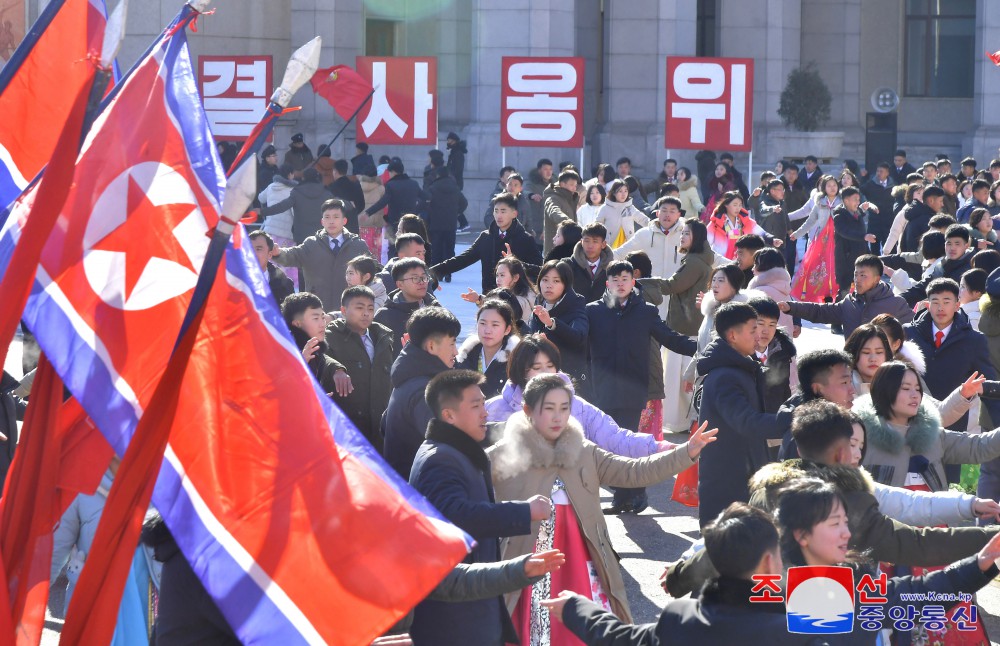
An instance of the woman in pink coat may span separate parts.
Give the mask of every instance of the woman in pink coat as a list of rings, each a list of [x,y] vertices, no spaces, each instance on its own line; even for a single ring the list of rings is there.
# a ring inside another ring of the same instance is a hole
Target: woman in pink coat
[[[748,211],[743,208],[743,202],[741,194],[737,191],[729,191],[722,196],[707,224],[708,230],[708,242],[716,253],[730,260],[735,258],[735,241],[745,234],[757,234],[776,247],[781,246],[781,240],[774,238],[769,234],[755,221],[750,217]]]

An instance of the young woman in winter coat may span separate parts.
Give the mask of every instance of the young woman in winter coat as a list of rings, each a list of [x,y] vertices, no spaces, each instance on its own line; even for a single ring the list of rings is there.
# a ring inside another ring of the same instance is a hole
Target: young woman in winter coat
[[[562,357],[564,369],[581,387],[586,393],[589,321],[585,311],[585,299],[572,289],[573,276],[570,264],[560,261],[549,261],[544,264],[539,273],[538,287],[542,301],[535,305],[529,328],[531,332],[544,333],[558,348]]]
[[[523,391],[529,379],[540,374],[559,374],[572,389],[570,377],[560,371],[561,361],[559,351],[544,335],[533,334],[524,337],[514,349],[508,361],[508,379],[503,387],[500,395],[488,400],[486,406],[489,422],[505,422],[514,414],[523,409]],[[644,457],[673,447],[671,443],[657,441],[650,435],[620,428],[611,417],[575,393],[571,403],[571,414],[581,425],[587,440],[612,453],[633,458]]]
[[[908,221],[906,217],[907,210],[917,203],[922,203],[923,199],[923,184],[915,183],[908,186],[903,189],[904,193],[905,206],[897,212],[894,218],[883,249],[883,254],[892,254],[898,244],[902,239]]]
[[[734,191],[738,193],[738,188],[726,164],[720,162],[715,164],[713,176],[706,182],[706,206],[703,212],[702,220],[707,220],[707,217],[715,214],[718,210],[719,203],[725,195]]]
[[[585,204],[577,209],[577,222],[582,227],[597,221],[598,215],[605,205],[607,193],[603,185],[599,184],[590,185],[587,189]]]
[[[611,185],[606,202],[598,213],[596,221],[604,224],[608,232],[608,244],[612,249],[616,249],[632,236],[637,229],[641,229],[649,224],[649,217],[633,204],[633,199],[629,196],[628,187],[623,180],[617,179]]]
[[[707,223],[709,243],[717,254],[731,260],[735,258],[735,243],[742,235],[753,234],[759,235],[776,247],[780,247],[782,243],[780,239],[775,239],[750,217],[748,212],[743,208],[743,200],[741,194],[737,191],[730,191],[721,196],[712,214]]]
[[[677,185],[680,191],[678,196],[682,203],[683,215],[687,217],[698,217],[705,207],[701,200],[700,193],[700,189],[697,176],[691,176],[691,171],[686,167],[680,167],[677,172]]]
[[[834,485],[815,478],[804,478],[791,482],[778,492],[775,520],[779,531],[782,559],[786,567],[805,566],[846,566],[854,569],[854,580],[859,581],[866,575],[875,578],[879,576],[878,566],[849,551],[848,544],[852,534],[848,526],[847,508],[843,497]],[[954,563],[947,568],[921,576],[890,577],[885,588],[886,608],[915,606],[919,615],[923,605],[933,603],[949,609],[958,604],[959,593],[970,594],[983,587],[1000,573],[994,562],[1000,555],[1000,533],[975,555]],[[824,625],[830,626],[834,622],[843,622],[848,634],[841,635],[837,643],[870,645],[882,643],[879,633],[863,629],[860,617],[852,612],[854,604],[862,603],[857,599],[848,598],[842,601],[847,618],[834,611]],[[816,618],[789,613],[789,626],[796,620],[808,625]],[[892,618],[883,618],[883,627],[891,627]],[[914,601],[922,596],[926,601]],[[840,600],[835,595],[830,601]],[[943,600],[954,597],[953,602]],[[850,596],[857,597],[857,590]]]
[[[987,208],[976,208],[971,212],[968,224],[972,228],[971,235],[971,243],[973,248],[979,250],[998,249],[998,237],[996,232],[993,228],[994,222]]]
[[[781,252],[773,248],[764,248],[755,252],[753,270],[754,278],[749,281],[748,289],[761,292],[776,303],[788,301],[791,295],[791,277],[786,268],[785,259]],[[779,317],[778,324],[790,339],[793,334],[793,318],[790,314],[782,312]]]
[[[496,290],[507,289],[516,297],[521,309],[521,319],[526,326],[530,321],[532,316],[532,311],[537,299],[536,288],[528,277],[523,263],[514,256],[507,256],[498,261],[495,271]],[[480,294],[470,287],[467,292],[460,297],[464,300],[481,306],[487,295]]]
[[[507,366],[510,355],[520,339],[516,333],[514,315],[510,306],[503,301],[495,298],[489,298],[483,302],[477,313],[477,332],[466,338],[459,349],[454,366],[483,373],[486,379],[481,388],[486,398],[498,396],[507,377]]]
[[[572,257],[577,243],[581,241],[582,237],[582,228],[579,223],[569,220],[563,220],[557,227],[556,233],[552,241],[554,246],[544,258],[545,263],[554,260],[562,260]]]
[[[384,305],[387,299],[387,293],[383,282],[376,278],[378,268],[372,256],[360,255],[348,261],[345,275],[347,287],[362,285],[370,288],[375,296],[374,305],[376,311]]]
[[[871,394],[858,399],[852,409],[862,418],[868,435],[868,446],[863,463],[876,481],[895,486],[913,486],[922,490],[941,491],[948,488],[944,464],[979,464],[1000,457],[1000,430],[974,435],[950,431],[942,427],[941,419],[934,406],[925,400],[920,378],[915,369],[904,362],[893,361],[884,364],[877,370],[871,384]]]
[[[525,389],[523,410],[509,419],[503,439],[488,450],[497,500],[522,500],[537,494],[551,497],[553,504],[549,520],[533,522],[531,534],[506,540],[502,557],[506,559],[544,549],[558,549],[566,555],[566,565],[530,588],[507,595],[507,604],[523,643],[571,643],[563,625],[548,621],[548,614],[539,601],[557,596],[565,589],[588,595],[625,622],[632,621],[621,573],[600,505],[600,486],[639,487],[657,484],[691,466],[705,445],[713,441],[716,431],[705,431],[705,425],[693,433],[687,443],[651,457],[637,460],[614,456],[586,440],[579,424],[571,416],[572,391],[558,375],[544,375],[533,378]]]

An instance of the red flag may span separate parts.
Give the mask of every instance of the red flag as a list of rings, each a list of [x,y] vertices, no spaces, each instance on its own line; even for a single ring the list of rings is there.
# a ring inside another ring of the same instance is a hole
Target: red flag
[[[364,104],[373,89],[372,84],[348,66],[337,65],[329,68],[320,69],[315,73],[310,81],[315,93],[326,99],[332,106],[339,116],[346,120],[351,118],[355,112]]]
[[[995,65],[1000,66],[1000,51],[991,53],[986,51],[986,55]]]

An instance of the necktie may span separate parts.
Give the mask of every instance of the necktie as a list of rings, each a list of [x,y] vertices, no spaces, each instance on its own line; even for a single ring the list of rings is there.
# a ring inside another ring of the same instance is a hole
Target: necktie
[[[500,231],[499,235],[501,240],[504,240],[506,236],[506,231]]]
[[[369,335],[367,333],[360,335],[367,354],[369,358],[370,362],[374,360],[374,349],[373,342]]]
[[[598,266],[597,264],[593,264],[592,266],[591,264],[591,269],[592,277],[596,277],[596,275],[598,271]]]
[[[940,348],[943,342],[944,332],[939,330],[935,334],[935,347]]]
[[[335,252],[339,250],[340,244],[340,240],[338,239],[331,239],[331,249]]]
[[[767,354],[766,352],[762,354],[761,354],[759,358],[760,362],[762,365],[766,365],[767,358]]]

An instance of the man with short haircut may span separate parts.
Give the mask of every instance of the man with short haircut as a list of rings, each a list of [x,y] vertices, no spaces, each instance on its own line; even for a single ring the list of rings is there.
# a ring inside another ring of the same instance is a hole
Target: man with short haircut
[[[814,155],[809,155],[804,158],[804,168],[800,178],[806,189],[810,191],[817,188],[819,180],[822,176],[822,170],[818,165],[818,160]]]
[[[384,266],[382,271],[376,274],[376,278],[382,281],[387,293],[391,295],[397,288],[391,272],[396,262],[406,258],[416,258],[426,263],[426,241],[417,233],[406,233],[398,236],[396,240],[396,257],[391,258]]]
[[[672,600],[663,608],[656,623],[629,626],[584,596],[565,591],[557,598],[542,602],[556,620],[562,621],[583,643],[591,644],[736,644],[748,642],[748,629],[752,631],[754,642],[795,646],[813,643],[813,636],[790,634],[787,629],[784,603],[751,603],[756,575],[779,576],[784,574],[777,530],[769,514],[742,503],[732,503],[712,522],[702,529],[706,554],[719,570],[694,598]]]
[[[607,268],[615,260],[615,254],[607,243],[607,229],[602,223],[594,222],[586,226],[583,230],[581,241],[576,244],[572,257],[568,260],[573,272],[573,290],[585,298],[585,302],[589,303],[599,300],[604,296],[608,279]]]
[[[747,302],[757,313],[758,335],[755,351],[752,357],[759,361],[764,371],[763,395],[764,399],[764,412],[777,413],[779,409],[791,396],[792,390],[798,383],[797,376],[794,372],[794,363],[797,352],[791,338],[778,324],[780,311],[775,301],[767,297],[753,297]]]
[[[666,196],[658,199],[653,205],[655,217],[646,227],[638,230],[626,241],[614,251],[614,257],[619,260],[624,260],[628,254],[634,251],[643,251],[649,256],[652,266],[652,276],[668,278],[678,270],[684,255],[679,252],[681,232],[684,226],[682,219],[685,215],[679,198],[671,196]],[[659,307],[660,316],[665,319],[667,314],[668,298]]]
[[[861,189],[868,201],[875,205],[878,211],[869,214],[868,231],[874,234],[880,246],[884,245],[888,235],[894,215],[893,209],[894,201],[892,194],[892,190],[895,185],[890,177],[890,165],[886,162],[880,162],[877,166],[873,177],[863,184]]]
[[[761,235],[754,234],[745,234],[739,237],[734,245],[735,251],[735,260],[744,276],[743,286],[748,285],[755,276],[753,269],[755,255],[758,250],[763,249],[769,246]]]
[[[678,166],[676,159],[668,158],[663,163],[663,167],[659,175],[644,186],[644,191],[647,196],[659,197],[661,189],[665,184],[677,184],[677,179],[676,175]]]
[[[935,183],[938,175],[937,167],[935,163],[931,161],[927,161],[922,166],[920,171],[925,181],[929,184]]]
[[[947,157],[942,155],[938,155],[937,167],[939,176],[942,175],[947,174],[952,172],[952,163]]]
[[[778,179],[771,179],[767,185],[767,193],[760,201],[758,221],[762,228],[773,237],[781,240],[787,267],[790,274],[794,273],[796,253],[796,245],[788,243],[789,235],[792,229],[784,199],[786,190],[783,182]]]
[[[360,285],[345,289],[341,302],[341,318],[333,321],[326,330],[327,353],[335,363],[335,389],[332,394],[334,401],[379,452],[383,453],[383,440],[379,427],[382,412],[386,410],[392,388],[389,376],[394,357],[392,333],[390,329],[374,321],[374,293],[367,287]]]
[[[766,440],[780,437],[782,430],[774,414],[765,413],[762,395],[763,375],[760,363],[750,357],[754,353],[757,339],[757,313],[746,303],[727,303],[717,310],[715,327],[718,337],[710,343],[697,363],[697,373],[705,378],[700,388],[699,424],[706,423],[719,429],[720,441],[706,447],[702,453],[702,463],[699,469],[699,523],[703,526],[713,519],[732,501],[746,502],[750,499],[747,483],[751,475],[770,460]]]
[[[961,167],[960,171],[962,180],[971,180],[975,177],[977,169],[977,162],[974,157],[969,156],[961,160]]]
[[[973,329],[979,331],[979,324],[981,316],[980,309],[980,299],[986,291],[986,284],[988,275],[983,269],[973,268],[963,273],[960,280],[960,302],[961,308],[968,318]]]
[[[990,182],[982,179],[977,179],[972,182],[972,200],[958,211],[956,215],[957,222],[961,224],[968,224],[970,216],[973,210],[977,208],[989,208],[988,204],[990,195]]]
[[[409,483],[450,521],[473,537],[477,542],[465,562],[489,563],[500,561],[500,538],[531,534],[532,523],[550,519],[551,502],[547,497],[535,496],[526,501],[496,503],[489,458],[481,446],[486,437],[487,417],[484,397],[480,387],[484,379],[482,373],[466,370],[453,370],[436,375],[420,393],[423,404],[432,415],[426,426],[426,440],[419,445],[409,478]],[[502,596],[477,601],[451,602],[425,600],[416,607],[410,634],[416,644],[489,644],[518,643],[518,638]]]
[[[359,224],[358,215],[365,207],[364,193],[358,181],[353,180],[348,177],[348,161],[344,159],[339,159],[334,162],[332,171],[333,181],[328,187],[329,192],[335,197],[345,202],[347,207],[347,228],[355,232],[359,231]]]
[[[299,292],[288,296],[284,301],[281,308],[282,315],[302,356],[316,380],[329,396],[335,390],[335,375],[336,365],[325,353],[326,347],[324,336],[325,317],[324,304],[316,295],[308,292]]]
[[[345,277],[348,261],[360,255],[371,255],[368,246],[359,236],[345,228],[347,220],[343,201],[333,198],[324,202],[321,208],[322,217],[320,223],[323,228],[294,247],[288,248],[275,247],[271,253],[276,263],[283,266],[292,266],[300,268],[304,274],[305,290],[316,294],[326,306],[335,309],[339,308],[341,295],[347,286]]]
[[[485,294],[496,287],[495,271],[497,263],[507,252],[513,255],[529,266],[540,266],[544,260],[532,238],[518,220],[518,205],[516,197],[509,193],[505,192],[493,197],[494,220],[487,230],[482,231],[470,247],[460,254],[441,261],[430,268],[431,274],[438,278],[448,275],[479,262],[481,270],[481,293]],[[529,275],[534,275],[537,271],[533,272],[528,268]]]
[[[943,208],[943,212],[955,217],[958,209],[958,181],[956,177],[950,173],[941,176],[939,179],[939,184],[944,193]],[[926,190],[925,192],[925,201],[926,199]]]
[[[916,202],[906,208],[905,216],[907,224],[900,239],[900,246],[903,251],[917,251],[921,237],[930,227],[930,220],[943,211],[944,197],[944,192],[939,186],[929,186],[924,189],[922,202]]]
[[[745,206],[755,220],[760,212],[761,202],[768,192],[768,186],[770,181],[777,178],[774,172],[769,170],[765,170],[760,173],[758,186],[752,191]]]
[[[725,152],[719,156],[720,162],[726,165],[729,173],[732,177],[737,189],[740,193],[745,203],[749,195],[749,191],[741,171],[734,165],[734,158],[731,153]]]
[[[869,202],[862,203],[862,196],[856,187],[847,187],[841,191],[842,205],[834,210],[832,215],[835,236],[834,243],[835,273],[841,297],[849,291],[852,273],[856,259],[860,256],[870,252],[870,245],[878,243],[875,235],[867,231],[867,212],[871,207]]]
[[[616,170],[618,178],[623,180],[628,176],[632,174],[632,166],[630,158],[626,157],[620,157],[616,163]]]
[[[553,164],[551,160],[543,158],[537,162],[536,167],[529,172],[526,192],[531,204],[531,210],[526,215],[527,219],[525,227],[534,233],[536,245],[541,249],[544,245],[544,226],[545,221],[544,210],[545,192],[552,180],[553,170]],[[546,255],[551,248],[546,248]]]
[[[384,458],[405,480],[409,478],[414,458],[424,438],[427,426],[433,416],[432,412],[424,398],[424,390],[431,378],[453,368],[457,351],[456,340],[461,331],[461,324],[451,312],[441,307],[418,309],[407,323],[406,331],[409,335],[409,342],[394,362],[391,371],[392,391],[386,408],[381,418],[381,432],[384,438]]]
[[[905,150],[899,149],[895,151],[893,159],[894,167],[891,169],[890,174],[894,184],[899,185],[907,183],[906,179],[909,174],[916,171],[915,167],[908,163]]]
[[[383,306],[375,313],[374,321],[390,329],[393,335],[392,349],[394,358],[398,356],[403,348],[403,337],[407,322],[416,311],[426,307],[437,307],[441,305],[428,290],[430,279],[425,263],[417,258],[405,258],[396,262],[392,269],[392,276],[395,283],[395,289]]]
[[[808,200],[810,192],[801,181],[799,177],[799,170],[797,165],[789,163],[785,167],[782,179],[786,186],[785,199],[786,208],[788,212],[794,212],[803,207]]]
[[[554,245],[553,240],[559,223],[566,219],[576,221],[576,208],[578,201],[576,190],[581,180],[579,174],[574,170],[561,171],[558,177],[558,182],[547,187],[543,193],[544,201],[544,237],[543,241],[545,254],[549,253]]]
[[[971,237],[967,226],[959,224],[952,224],[945,232],[945,256],[939,261],[933,264],[920,280],[905,291],[901,295],[912,308],[926,297],[929,284],[934,280],[942,277],[951,279],[957,284],[960,280],[962,275],[971,268],[971,260],[976,250],[970,248]]]
[[[455,256],[456,231],[460,227],[459,216],[468,208],[468,203],[457,182],[442,158],[433,158],[426,189],[427,197],[427,228],[431,239],[432,263],[438,263]]]
[[[912,309],[903,298],[894,295],[890,286],[880,280],[885,268],[880,259],[873,254],[865,254],[855,259],[853,276],[854,290],[835,303],[812,303],[793,301],[782,302],[778,304],[782,311],[812,322],[841,325],[846,339],[860,324],[870,322],[877,314],[888,313],[904,323],[913,319]]]
[[[255,256],[267,279],[273,297],[279,308],[286,297],[295,291],[293,282],[282,270],[269,261],[271,257],[275,244],[271,236],[259,229],[250,233],[249,237],[253,246]]]

